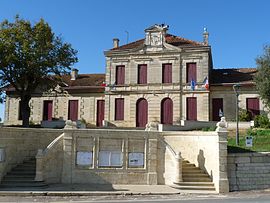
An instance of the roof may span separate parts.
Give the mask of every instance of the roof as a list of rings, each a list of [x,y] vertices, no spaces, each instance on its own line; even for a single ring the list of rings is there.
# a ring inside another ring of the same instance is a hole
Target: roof
[[[67,91],[76,93],[77,92],[82,92],[86,93],[91,92],[97,92],[95,93],[104,92],[106,87],[102,86],[103,82],[105,82],[105,74],[78,74],[76,80],[71,80],[71,76],[69,75],[65,75],[61,76],[60,81],[62,82],[59,82],[63,89],[67,90]],[[13,92],[16,90],[10,84],[5,90],[5,91],[9,92]]]
[[[101,86],[102,83],[105,82],[105,74],[78,74],[76,80],[71,80],[71,76],[69,75],[65,75],[61,77],[64,83],[68,85],[69,87],[90,86]]]
[[[236,83],[245,84],[253,84],[253,78],[258,69],[254,68],[229,68],[227,69],[213,69],[211,70],[210,81],[211,85],[234,84]]]
[[[202,46],[203,44],[203,43],[190,40],[177,36],[170,34],[166,34],[166,43],[170,44],[174,46],[180,47],[181,46]],[[121,50],[132,49],[137,48],[143,45],[144,43],[144,39],[141,39],[136,41],[117,47],[110,50]]]

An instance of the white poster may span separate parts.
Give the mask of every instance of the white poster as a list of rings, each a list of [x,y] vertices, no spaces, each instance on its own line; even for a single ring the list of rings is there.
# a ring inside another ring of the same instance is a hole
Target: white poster
[[[143,167],[144,165],[144,153],[129,153],[129,166]]]
[[[77,163],[76,161],[77,165],[85,166],[92,165],[92,162],[93,158],[92,160],[93,153],[91,152],[79,152],[81,151],[77,152],[77,158],[76,156]]]
[[[122,166],[123,159],[122,152],[120,151],[100,151],[99,154],[99,164],[97,165],[106,167],[115,166]]]

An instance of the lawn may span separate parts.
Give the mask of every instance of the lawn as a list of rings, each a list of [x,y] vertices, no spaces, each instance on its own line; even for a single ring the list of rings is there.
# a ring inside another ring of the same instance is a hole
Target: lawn
[[[253,151],[258,152],[270,152],[270,129],[252,129],[254,130],[240,131],[239,134],[239,146],[236,146],[235,139],[235,131],[230,131],[228,137],[228,152],[232,153],[251,152]],[[251,135],[253,138],[253,147],[246,147],[245,144],[245,139],[247,135]]]

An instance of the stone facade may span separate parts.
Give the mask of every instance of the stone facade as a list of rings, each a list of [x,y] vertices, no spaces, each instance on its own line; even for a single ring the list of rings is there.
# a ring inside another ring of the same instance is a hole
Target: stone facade
[[[239,83],[241,86],[239,94],[239,105],[241,109],[247,109],[247,98],[260,98],[252,80],[256,70],[251,68],[235,69],[213,69],[211,47],[208,43],[208,31],[203,32],[205,42],[196,42],[168,34],[168,26],[162,25],[155,25],[145,30],[145,38],[119,47],[119,40],[115,39],[114,48],[105,51],[106,67],[105,74],[79,74],[72,71],[73,78],[63,76],[64,84],[59,89],[60,93],[55,92],[34,94],[30,102],[31,110],[30,120],[34,123],[39,123],[43,120],[44,106],[44,101],[51,100],[53,104],[52,117],[56,119],[68,120],[69,100],[78,100],[78,114],[77,119],[85,121],[91,126],[97,126],[107,125],[121,127],[138,127],[138,102],[143,99],[147,105],[145,122],[140,127],[145,127],[146,123],[153,122],[164,123],[162,115],[163,102],[167,100],[171,106],[163,111],[172,113],[172,121],[167,122],[171,125],[180,125],[181,121],[189,120],[204,121],[219,121],[219,115],[214,116],[213,113],[223,109],[223,113],[227,120],[235,120],[236,97],[232,86]],[[19,98],[14,94],[14,90],[7,89],[7,96],[5,108],[5,125],[12,125],[22,124],[19,118]],[[122,102],[120,120],[117,116],[116,102],[119,98]],[[193,84],[190,79],[189,64],[193,64],[196,66],[192,73],[196,80]],[[169,81],[165,81],[164,65],[170,65]],[[222,108],[213,110],[217,105],[213,103],[214,99],[222,99]],[[268,113],[260,99],[258,108],[261,113]],[[119,67],[123,67],[124,71],[121,77],[121,83],[117,81]],[[143,74],[138,72],[141,65],[147,67]],[[188,107],[190,98],[196,99],[192,107]],[[98,110],[99,101],[105,102],[103,108]],[[191,119],[187,117],[191,111],[196,116]],[[138,82],[141,76],[145,77],[143,82]]]

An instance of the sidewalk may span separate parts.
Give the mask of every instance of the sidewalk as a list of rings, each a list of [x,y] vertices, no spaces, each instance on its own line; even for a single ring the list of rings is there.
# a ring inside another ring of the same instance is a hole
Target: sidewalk
[[[171,187],[166,185],[100,185],[78,184],[67,185],[63,184],[53,184],[43,189],[27,188],[20,189],[14,188],[0,188],[0,196],[92,196],[115,195],[173,195],[185,193],[218,194],[215,192],[211,193],[202,191],[183,191]]]

